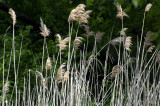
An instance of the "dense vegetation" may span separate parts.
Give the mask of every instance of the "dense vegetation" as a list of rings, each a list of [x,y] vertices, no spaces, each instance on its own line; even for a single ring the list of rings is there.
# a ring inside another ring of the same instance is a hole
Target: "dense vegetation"
[[[108,0],[63,0],[59,1],[55,0],[5,0],[0,2],[0,55],[0,73],[1,77],[0,82],[0,105],[4,105],[7,99],[9,105],[13,104],[30,105],[67,105],[118,105],[142,105],[159,104],[160,94],[160,70],[160,53],[159,49],[160,41],[160,19],[159,21],[160,12],[156,10],[160,8],[160,0],[120,0],[118,5],[116,1]],[[86,12],[84,19],[71,17],[73,10],[80,4],[86,4],[85,11],[82,9],[80,13]],[[149,2],[153,6],[148,10],[146,10],[146,6]],[[122,10],[117,12],[119,4],[122,6]],[[14,12],[15,12],[16,17],[15,21],[13,16]],[[8,13],[10,8],[14,10]],[[124,13],[122,14],[116,15],[119,13]]]

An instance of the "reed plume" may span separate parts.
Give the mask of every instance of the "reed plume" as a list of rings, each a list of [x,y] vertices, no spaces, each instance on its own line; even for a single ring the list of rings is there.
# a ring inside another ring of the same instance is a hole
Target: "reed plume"
[[[124,46],[126,50],[131,51],[130,47],[132,44],[131,38],[133,38],[129,36],[129,37],[126,38]]]
[[[113,67],[112,70],[111,78],[112,80],[115,76],[116,78],[116,76],[119,72],[120,70],[120,65],[117,65]]]
[[[36,71],[36,76],[37,76],[41,78],[41,85],[46,88],[47,88],[46,83],[47,85],[47,78],[45,79],[42,73],[38,71]]]
[[[88,37],[88,38],[94,35],[95,32],[91,31],[90,32],[90,27],[86,25],[82,25],[84,26],[84,30],[87,32],[84,34],[82,34]]]
[[[16,16],[15,12],[11,7],[9,10],[9,14],[10,14],[13,21],[13,25],[17,24],[16,23]]]
[[[116,17],[121,19],[122,20],[124,16],[127,17],[129,17],[122,9],[121,5],[118,4],[118,1],[115,5],[117,8],[117,13]]]
[[[41,30],[40,34],[45,37],[49,36],[50,32],[50,31],[47,27],[43,22],[42,18],[40,18],[40,23],[41,25],[40,30]]]
[[[69,16],[68,21],[71,22],[78,21],[83,13],[85,12],[85,7],[87,7],[83,4],[79,4],[76,8],[72,10]]]
[[[150,3],[148,4],[147,5],[145,9],[146,12],[149,11],[152,6],[152,4]]]
[[[63,50],[68,46],[66,45],[69,41],[69,38],[71,37],[66,37],[63,41],[60,34],[56,34],[56,37],[58,37],[58,43],[60,43],[55,46],[57,46],[62,50]]]
[[[155,45],[151,45],[148,49],[147,52],[152,52],[155,47]]]
[[[66,82],[68,81],[70,72],[68,71],[67,70],[64,74],[63,81]]]
[[[120,31],[120,35],[126,36],[126,32],[128,28],[124,28]]]
[[[89,62],[93,60],[94,58],[94,54],[91,54],[88,59],[87,62]]]
[[[88,22],[88,18],[91,17],[88,15],[90,15],[92,11],[91,10],[85,11],[85,7],[87,7],[83,4],[79,4],[76,8],[72,10],[69,16],[68,21],[69,22],[79,21],[80,23],[80,25],[85,24],[89,23]]]
[[[113,45],[120,45],[124,40],[125,42],[126,37],[118,37],[116,38],[115,38],[109,42]]]
[[[64,72],[64,67],[66,66],[64,62],[63,65],[62,63],[58,70],[56,80],[57,85],[59,83],[60,83],[63,78]]]
[[[103,32],[99,32],[99,30],[96,34],[95,38],[97,42],[100,42],[101,41],[103,36],[105,33]]]
[[[3,93],[6,94],[9,90],[9,81],[8,81],[4,84],[3,89]]]
[[[88,15],[90,15],[92,11],[91,10],[87,10],[89,11],[85,11],[80,17],[80,18],[79,22],[80,20],[80,25],[87,24],[88,22],[88,18],[90,18],[90,16]]]
[[[46,62],[46,70],[51,70],[51,65],[52,67],[51,62],[51,58],[49,56]]]
[[[74,48],[77,49],[78,49],[83,38],[81,37],[76,37],[74,41]]]
[[[132,57],[131,57],[127,59],[126,64],[129,66],[134,63],[136,62],[136,58]]]
[[[154,34],[150,31],[149,30],[146,34],[145,38],[144,36],[145,42],[145,46],[149,46],[153,45],[152,41],[154,40],[151,39],[151,35]]]

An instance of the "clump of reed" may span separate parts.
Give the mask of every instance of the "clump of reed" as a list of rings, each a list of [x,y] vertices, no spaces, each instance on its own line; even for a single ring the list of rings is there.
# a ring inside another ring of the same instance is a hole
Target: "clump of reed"
[[[4,73],[3,76],[3,96],[2,105],[29,106],[51,106],[49,105],[58,106],[70,106],[89,105],[106,106],[109,101],[111,106],[121,106],[125,105],[129,106],[133,105],[137,106],[142,105],[147,106],[159,104],[160,94],[160,81],[159,76],[160,64],[160,51],[154,50],[155,46],[153,45],[152,41],[149,36],[153,36],[151,32],[148,32],[145,38],[145,40],[143,43],[142,39],[144,27],[145,15],[151,8],[152,4],[148,4],[145,9],[144,14],[141,37],[140,42],[138,39],[137,50],[137,54],[132,56],[130,52],[132,51],[132,43],[131,36],[127,36],[127,32],[126,32],[128,28],[124,28],[124,17],[129,17],[122,9],[121,5],[116,2],[117,13],[116,17],[121,19],[122,24],[122,28],[120,31],[120,36],[112,39],[108,42],[97,52],[97,48],[96,43],[99,43],[105,33],[99,31],[96,33],[90,30],[88,23],[89,16],[92,11],[90,10],[85,10],[86,5],[81,4],[71,11],[68,20],[69,24],[69,29],[68,36],[63,39],[60,34],[56,34],[58,44],[56,44],[59,48],[59,54],[54,54],[57,58],[53,63],[52,59],[47,52],[45,54],[45,47],[48,51],[46,39],[50,35],[50,31],[40,18],[41,28],[40,26],[41,34],[44,38],[42,60],[42,68],[34,70],[29,69],[27,78],[24,77],[24,84],[23,91],[18,90],[17,80],[18,76],[18,71],[14,66],[15,78],[14,88],[16,91],[15,100],[13,95],[9,101],[5,98],[7,93],[9,89],[9,82],[7,77],[6,83],[5,83]],[[93,46],[93,50],[92,54],[88,58],[87,53],[87,46],[86,41],[82,43],[83,35],[87,36],[87,44],[88,42],[88,38],[95,36],[95,43]],[[109,58],[114,59],[109,55],[110,50],[115,48],[118,58],[116,66],[108,66]],[[10,8],[9,12],[13,21],[13,45],[12,43],[14,54],[15,54],[14,39],[14,26],[16,22],[16,16],[14,11]],[[105,60],[105,64],[101,63],[97,55],[105,48],[107,48]],[[75,21],[78,21],[78,26],[77,31],[75,35],[72,34],[73,25],[71,26],[70,24],[74,24]],[[65,49],[68,53],[68,57],[67,61],[63,61],[61,51]],[[35,73],[35,84],[31,90],[31,73]],[[104,76],[102,81],[97,80],[100,76],[99,69],[103,69]],[[86,34],[80,35],[78,32],[79,26],[84,28]],[[47,56],[45,69],[44,73],[43,66],[46,55]],[[77,59],[76,56],[77,51],[80,52],[80,59]],[[85,48],[84,50],[80,50],[79,48],[82,44]],[[150,57],[147,58],[147,53],[152,53]],[[14,65],[15,67],[15,55],[14,56]],[[70,39],[75,36],[74,40]],[[122,46],[123,51],[121,51],[121,44]],[[114,48],[109,47],[114,45]],[[71,43],[73,46],[72,48]]]

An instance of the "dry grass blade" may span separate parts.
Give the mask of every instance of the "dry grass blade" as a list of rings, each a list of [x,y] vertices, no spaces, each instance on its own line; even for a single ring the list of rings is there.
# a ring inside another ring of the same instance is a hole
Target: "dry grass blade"
[[[160,63],[160,51],[158,51],[156,59],[157,62]]]

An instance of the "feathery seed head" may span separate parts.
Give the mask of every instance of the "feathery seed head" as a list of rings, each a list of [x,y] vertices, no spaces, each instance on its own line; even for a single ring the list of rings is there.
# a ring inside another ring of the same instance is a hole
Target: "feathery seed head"
[[[64,62],[59,68],[57,74],[56,82],[57,84],[61,82],[62,78],[63,78],[64,70],[63,68],[66,66]]]
[[[129,37],[126,38],[124,47],[125,47],[126,50],[131,51],[130,47],[132,44],[131,38],[133,38],[129,36]]]
[[[126,37],[118,37],[116,38],[115,38],[109,42],[113,45],[120,45],[124,40],[125,42]]]
[[[126,36],[126,33],[124,32],[126,32],[128,28],[124,28],[120,31],[120,35]]]
[[[84,26],[84,30],[87,32],[84,34],[82,34],[88,37],[95,35],[94,34],[94,32],[92,31],[90,31],[90,27],[86,25],[82,25]]]
[[[46,62],[46,70],[51,70],[51,65],[52,67],[51,62],[51,58],[49,56]]]
[[[129,66],[134,63],[136,62],[136,58],[132,57],[131,56],[128,60],[127,58],[126,64]]]
[[[148,4],[147,5],[145,9],[145,11],[149,11],[152,6],[152,4],[150,3]]]
[[[60,44],[55,45],[61,49],[59,50],[63,50],[66,49],[67,45],[61,44]]]
[[[83,4],[79,4],[76,8],[72,10],[69,16],[68,21],[69,22],[79,21],[80,23],[80,25],[85,24],[89,23],[88,22],[88,20],[87,19],[91,16],[89,16],[92,11],[91,10],[85,11],[85,9],[83,8],[87,7]]]
[[[88,18],[90,18],[90,16],[88,15],[90,15],[92,11],[91,10],[87,10],[89,11],[85,11],[82,15],[81,13],[80,20],[80,25],[85,24],[89,23],[88,22]]]
[[[69,22],[78,21],[80,17],[80,16],[82,13],[82,11],[78,11],[77,9],[73,9],[70,14],[68,20]]]
[[[60,34],[56,34],[56,37],[58,37],[58,43],[60,43],[55,46],[57,46],[62,50],[63,50],[68,46],[66,45],[69,41],[70,37],[66,37],[63,41]]]
[[[119,73],[120,69],[120,65],[117,65],[113,67],[112,70],[111,79],[115,77],[117,77],[115,76]]]
[[[151,45],[148,49],[147,52],[152,52],[155,47],[155,45]]]
[[[56,36],[57,38],[58,36],[58,41],[62,40],[61,39],[61,35],[57,33]]]
[[[68,81],[70,72],[68,71],[64,73],[63,81],[66,82]]]
[[[144,37],[145,41],[145,46],[152,46],[153,45],[152,41],[154,40],[151,39],[151,35],[154,34],[150,31],[148,31],[146,35],[146,37]]]
[[[42,80],[41,78],[41,85],[46,88],[47,88],[46,83],[47,85],[47,79],[43,78]]]
[[[105,33],[103,32],[99,32],[99,30],[96,34],[95,38],[97,42],[100,42],[101,41],[103,36]]]
[[[40,21],[41,26],[40,29],[41,30],[40,34],[45,37],[49,36],[50,32],[50,31],[43,22],[44,21],[40,18],[41,23]]]
[[[83,9],[87,6],[83,4],[79,4],[76,8],[81,8]]]
[[[94,58],[94,54],[93,54],[91,55],[90,55],[87,61],[89,62],[93,60]]]
[[[123,10],[122,12],[122,8],[121,5],[118,4],[118,1],[115,5],[117,9],[117,13],[116,17],[121,19],[122,20],[124,16],[129,17]]]
[[[17,24],[16,23],[16,16],[15,12],[11,7],[9,10],[9,14],[10,14],[13,21],[13,25]]]
[[[116,16],[116,17],[121,19],[122,20],[124,16],[126,17],[130,17],[124,12],[119,12]]]
[[[121,5],[119,5],[118,1],[116,4],[115,2],[116,9],[117,7],[117,12],[120,13],[118,12],[122,12],[122,8]]]
[[[78,49],[79,46],[81,42],[81,40],[84,38],[80,37],[76,37],[74,41],[74,48],[77,49]]]
[[[59,43],[61,44],[65,44],[66,45],[69,41],[70,37],[66,37],[65,39],[60,41]]]
[[[3,93],[7,93],[9,90],[9,81],[8,81],[4,84],[3,89]]]

